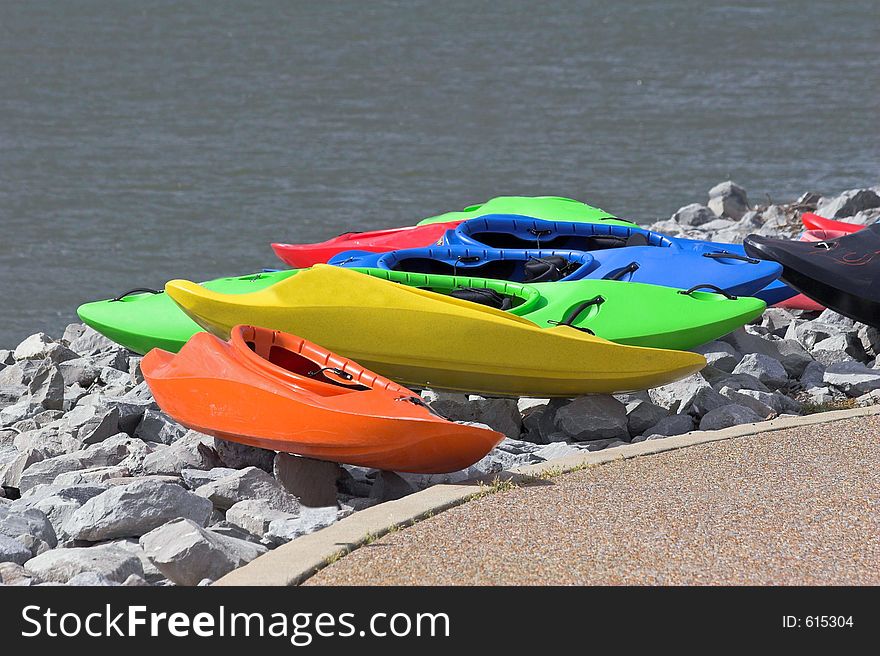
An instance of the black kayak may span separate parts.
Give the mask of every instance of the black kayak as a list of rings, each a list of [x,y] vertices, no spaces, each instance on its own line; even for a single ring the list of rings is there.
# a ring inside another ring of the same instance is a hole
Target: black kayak
[[[863,230],[836,239],[814,242],[791,241],[750,235],[744,240],[745,250],[750,256],[778,262],[783,266],[782,281],[817,302],[857,321],[880,328],[880,225],[875,224]]]

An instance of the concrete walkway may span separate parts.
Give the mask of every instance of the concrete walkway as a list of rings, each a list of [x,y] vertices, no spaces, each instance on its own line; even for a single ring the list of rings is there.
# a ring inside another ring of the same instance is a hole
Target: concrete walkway
[[[473,501],[366,545],[308,579],[307,585],[443,584],[454,585],[481,584],[880,584],[880,416],[864,417],[749,436],[596,466]]]

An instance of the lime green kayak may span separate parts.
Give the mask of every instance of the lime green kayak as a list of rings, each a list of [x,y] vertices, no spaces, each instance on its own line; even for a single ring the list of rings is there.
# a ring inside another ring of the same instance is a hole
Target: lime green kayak
[[[634,226],[632,222],[618,219],[606,211],[569,198],[545,196],[534,197],[516,196],[501,196],[479,204],[469,206],[460,211],[449,212],[422,220],[416,225],[422,225],[466,220],[492,214],[510,214],[526,216],[539,219],[567,222],[600,222],[615,225]]]
[[[493,306],[529,320],[542,327],[569,325],[617,343],[636,346],[681,350],[690,349],[723,336],[762,314],[767,305],[762,300],[750,297],[730,298],[723,294],[696,290],[687,292],[667,287],[632,282],[586,279],[573,281],[530,284],[457,276],[412,273],[373,268],[352,268],[362,273],[438,293]]]
[[[83,322],[110,339],[133,351],[143,354],[156,347],[176,353],[192,335],[201,331],[200,327],[185,314],[164,291],[137,290],[116,298],[83,304],[76,311]],[[206,288],[218,292],[233,294],[257,291],[297,273],[297,269],[222,278],[203,283]]]

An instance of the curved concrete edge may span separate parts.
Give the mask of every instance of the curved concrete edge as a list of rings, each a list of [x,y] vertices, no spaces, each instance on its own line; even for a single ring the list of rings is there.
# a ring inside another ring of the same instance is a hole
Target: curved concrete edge
[[[769,421],[742,425],[714,431],[694,431],[682,435],[642,442],[600,451],[573,454],[556,459],[516,468],[493,475],[456,484],[437,485],[395,501],[386,502],[358,512],[318,532],[298,538],[263,555],[246,565],[231,572],[213,584],[221,586],[287,586],[298,585],[335,560],[387,533],[466,502],[485,491],[485,484],[500,480],[515,483],[525,483],[548,474],[564,473],[573,469],[666,452],[691,446],[774,431],[839,421],[859,417],[880,414],[880,405],[794,417],[781,417]]]

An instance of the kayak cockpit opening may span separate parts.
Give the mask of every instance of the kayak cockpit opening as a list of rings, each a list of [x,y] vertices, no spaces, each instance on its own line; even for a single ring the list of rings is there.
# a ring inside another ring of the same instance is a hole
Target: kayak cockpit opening
[[[551,230],[528,229],[528,237],[516,233],[500,231],[496,232],[491,231],[474,233],[471,237],[476,241],[488,247],[502,249],[534,249],[592,251],[606,250],[634,246],[656,246],[642,232],[633,232],[628,236],[612,234],[571,234],[553,235]]]
[[[362,391],[370,388],[353,381],[353,377],[342,369],[331,367],[322,367],[312,360],[283,346],[274,344],[269,347],[268,352],[262,352],[254,341],[246,340],[245,344],[256,354],[270,363],[289,372],[303,377],[307,377],[317,382],[328,384],[344,388],[351,391]]]

